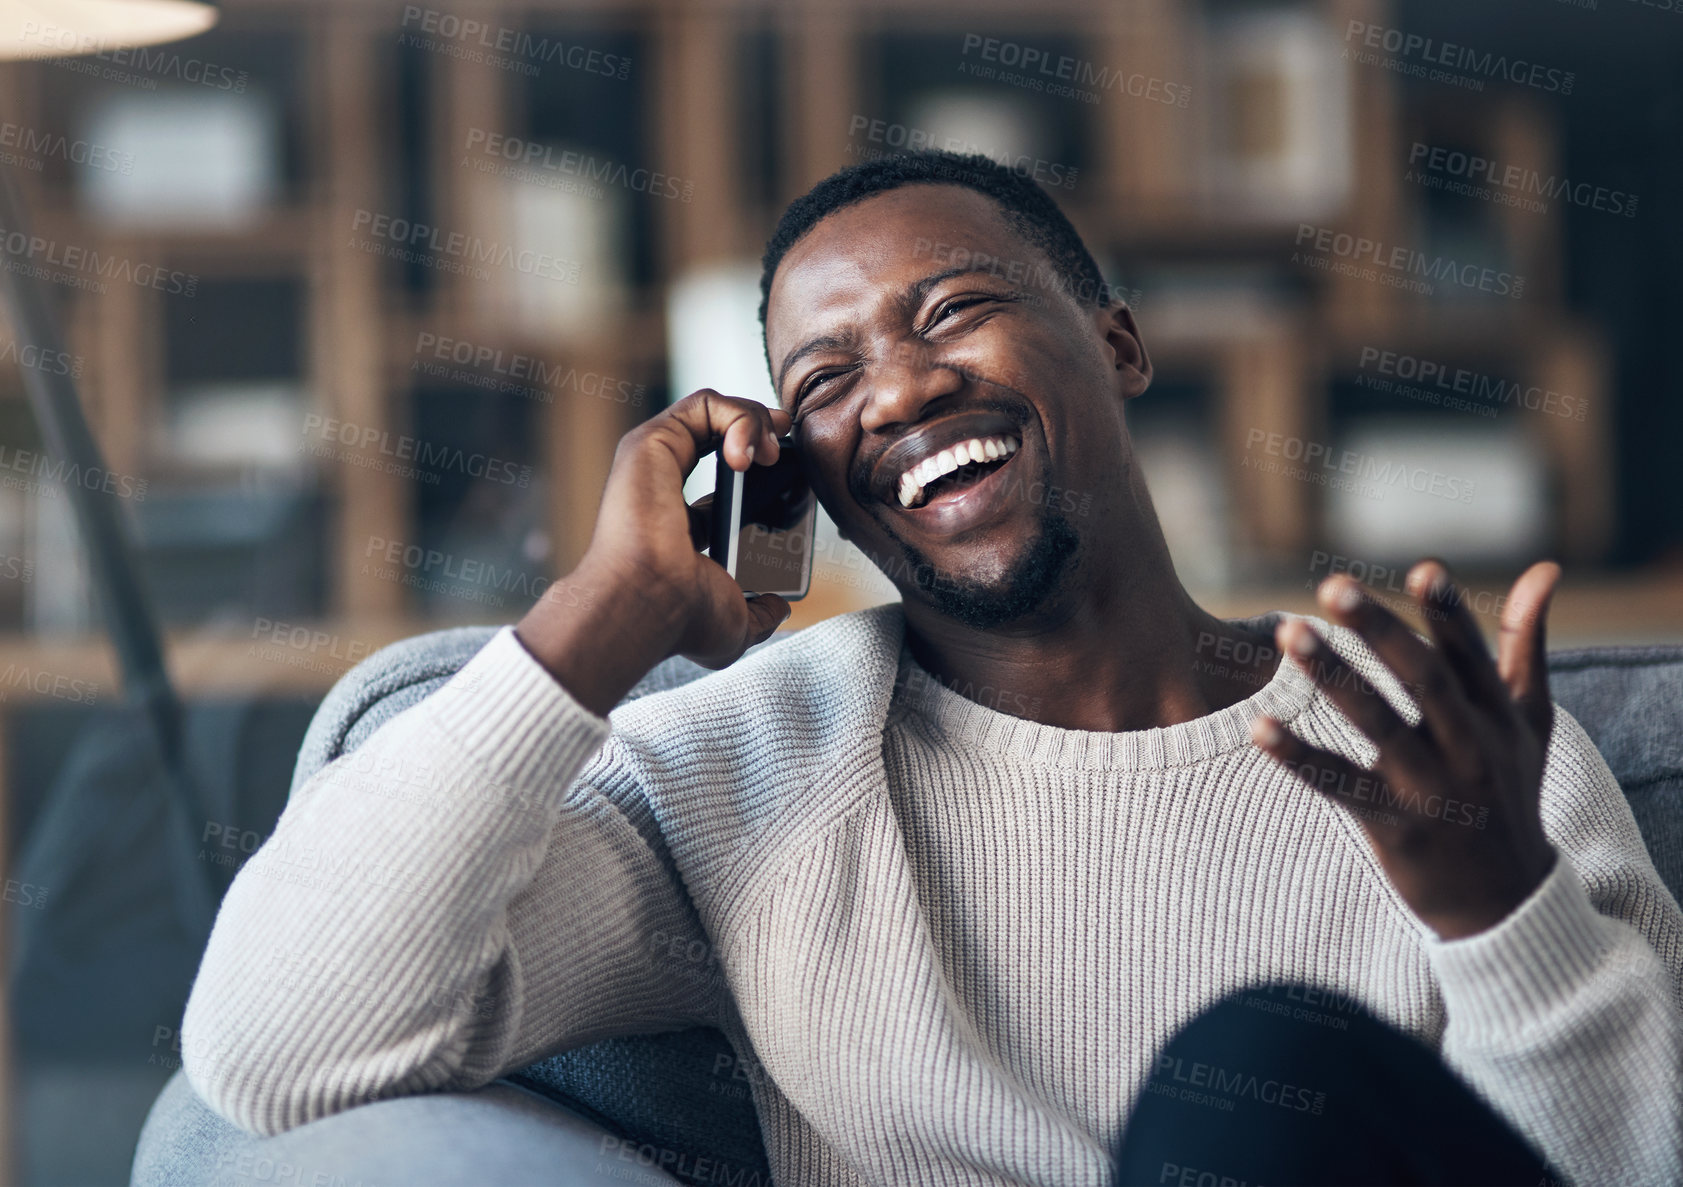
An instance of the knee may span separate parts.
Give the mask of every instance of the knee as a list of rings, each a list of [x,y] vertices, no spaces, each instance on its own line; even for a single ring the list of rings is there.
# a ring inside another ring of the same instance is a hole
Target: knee
[[[138,1140],[131,1170],[131,1187],[179,1187],[183,1184],[210,1180],[218,1169],[225,1169],[238,1155],[239,1149],[255,1140],[214,1112],[194,1091],[182,1071],[177,1070],[166,1084],[149,1113]]]
[[[1161,1059],[1197,1059],[1218,1064],[1242,1063],[1302,1074],[1311,1070],[1342,1080],[1346,1072],[1374,1071],[1379,1068],[1435,1065],[1438,1057],[1422,1043],[1376,1017],[1357,1000],[1327,989],[1296,983],[1278,983],[1233,991],[1201,1012],[1169,1041]]]

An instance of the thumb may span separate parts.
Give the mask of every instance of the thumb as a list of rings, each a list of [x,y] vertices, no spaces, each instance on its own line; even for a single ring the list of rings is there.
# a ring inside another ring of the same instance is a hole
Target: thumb
[[[1546,619],[1561,573],[1560,565],[1550,561],[1532,565],[1512,586],[1500,623],[1498,646],[1498,671],[1521,713],[1543,739],[1547,739],[1552,723],[1552,703],[1548,682],[1546,630]]]
[[[773,634],[780,625],[790,617],[792,610],[787,600],[775,593],[747,595],[747,604],[749,619],[748,646],[762,642]]]

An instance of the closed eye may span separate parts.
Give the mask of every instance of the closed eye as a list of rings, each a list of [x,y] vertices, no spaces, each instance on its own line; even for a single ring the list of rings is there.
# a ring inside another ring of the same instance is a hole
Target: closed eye
[[[847,373],[854,368],[839,368],[821,369],[814,372],[804,380],[794,394],[793,405],[798,410],[802,400],[826,383]]]
[[[925,333],[946,321],[954,314],[975,306],[991,302],[1004,303],[1015,299],[1014,295],[984,293],[982,294],[969,294],[952,299],[939,306],[924,328]]]

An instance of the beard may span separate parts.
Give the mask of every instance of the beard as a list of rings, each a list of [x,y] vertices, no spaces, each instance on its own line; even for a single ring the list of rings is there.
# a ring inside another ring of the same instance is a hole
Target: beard
[[[1001,579],[987,583],[968,575],[940,570],[916,547],[898,540],[915,585],[937,612],[976,630],[993,630],[1038,610],[1057,589],[1064,574],[1079,553],[1080,537],[1061,511],[1046,504],[1027,548]]]
[[[990,581],[938,568],[921,550],[901,538],[890,523],[882,522],[883,530],[899,548],[900,556],[889,564],[872,558],[904,596],[908,585],[921,592],[930,605],[942,615],[977,630],[991,630],[1031,614],[1050,598],[1079,552],[1080,536],[1058,508],[1046,499],[1027,546],[1003,577]],[[1029,419],[1026,399],[959,369],[990,394],[972,402],[966,406],[1003,412],[1017,423],[1020,442],[1029,439],[1022,429]],[[863,459],[849,477],[849,489],[858,505],[869,506],[874,497],[870,483],[871,467]],[[1053,469],[1043,439],[1038,450],[1039,468],[1044,475]],[[996,392],[1004,392],[1017,398],[1005,398]],[[903,585],[900,575],[910,579]]]

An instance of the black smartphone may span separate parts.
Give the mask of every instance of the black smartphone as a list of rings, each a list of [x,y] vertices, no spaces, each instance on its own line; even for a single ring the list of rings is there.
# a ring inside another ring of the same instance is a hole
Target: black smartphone
[[[813,567],[817,502],[804,473],[797,446],[790,437],[781,437],[779,459],[771,465],[753,464],[745,471],[736,471],[727,464],[721,450],[717,455],[709,556],[725,567],[745,593],[775,593],[790,601],[802,599],[808,592]]]

